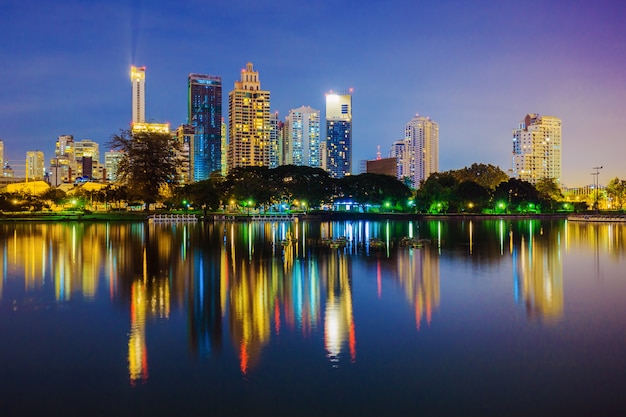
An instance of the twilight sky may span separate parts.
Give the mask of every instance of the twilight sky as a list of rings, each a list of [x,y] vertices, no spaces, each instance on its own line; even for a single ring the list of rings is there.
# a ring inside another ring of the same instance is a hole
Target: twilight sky
[[[194,72],[223,76],[224,114],[227,118],[227,96],[245,63],[252,62],[260,77],[262,89],[271,90],[271,107],[283,119],[289,110],[306,104],[324,112],[324,93],[353,88],[353,164],[356,171],[359,160],[375,158],[378,145],[385,157],[392,142],[403,138],[405,125],[415,113],[429,116],[440,124],[440,170],[458,169],[476,162],[496,164],[506,171],[510,168],[512,133],[527,112],[558,116],[563,120],[562,182],[569,187],[594,183],[592,167],[602,165],[600,184],[616,176],[626,179],[624,122],[626,118],[626,2],[603,0],[332,0],[299,1],[295,0],[89,0],[2,0],[0,7],[0,139],[4,140],[6,157],[19,174],[23,169],[26,150],[43,150],[48,167],[57,136],[64,134],[101,143],[102,154],[111,135],[129,126],[131,115],[130,65],[146,66],[146,119],[156,122],[169,122],[173,127],[186,122],[187,74]]]

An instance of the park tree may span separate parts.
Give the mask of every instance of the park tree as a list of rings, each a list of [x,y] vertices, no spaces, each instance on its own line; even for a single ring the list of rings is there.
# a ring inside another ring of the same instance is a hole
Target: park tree
[[[621,211],[626,203],[626,180],[621,180],[617,177],[610,180],[606,187],[606,192],[607,196],[611,199],[613,207]]]
[[[554,178],[543,178],[538,180],[535,187],[539,195],[542,206],[548,208],[552,211],[556,209],[560,203],[564,198],[562,191],[557,182]]]
[[[179,142],[168,133],[150,132],[133,132],[123,129],[119,134],[113,135],[109,144],[112,149],[122,151],[124,155],[118,164],[117,178],[119,182],[127,186],[131,198],[139,199],[149,204],[156,201],[163,187],[177,185],[178,173],[177,169],[180,161]]]
[[[508,180],[509,176],[498,167],[490,164],[478,163],[474,163],[469,167],[465,167],[461,169],[449,171],[457,180],[460,183],[467,181],[472,181],[489,190],[493,191],[499,184]]]
[[[224,188],[225,178],[217,172],[211,174],[209,179],[200,181],[186,185],[177,190],[178,204],[184,204],[184,201],[189,202],[195,206],[203,209],[206,214],[210,210],[217,210],[223,204],[224,196]]]
[[[494,192],[494,202],[498,205],[503,205],[507,211],[523,212],[540,203],[540,197],[538,192],[534,186],[529,182],[515,178],[510,178],[508,181],[500,183],[496,188]]]
[[[406,206],[408,200],[411,195],[411,191],[409,187],[401,181],[392,176],[380,174],[368,173],[346,176],[337,181],[338,189],[338,197],[350,198],[358,204],[362,206],[369,205],[393,208],[400,210]]]
[[[335,190],[335,184],[327,172],[320,168],[315,168],[306,166],[286,165],[282,165],[270,171],[273,194],[278,201],[285,202],[291,205],[297,200],[302,203],[305,203],[307,207],[313,208],[318,207],[323,203],[331,201]]]
[[[454,200],[458,202],[457,212],[480,212],[490,203],[491,194],[489,189],[473,181],[464,181],[457,185]]]
[[[456,188],[459,183],[455,176],[450,172],[432,173],[426,181],[422,182],[421,186],[416,192],[416,206],[419,212],[446,212],[451,208],[457,208],[457,201]]]
[[[269,168],[265,166],[249,166],[245,167],[238,167],[231,170],[226,178],[224,186],[224,197],[229,200],[237,201],[239,205],[247,207],[255,206],[260,207],[264,207],[270,204],[274,199],[274,191]]]

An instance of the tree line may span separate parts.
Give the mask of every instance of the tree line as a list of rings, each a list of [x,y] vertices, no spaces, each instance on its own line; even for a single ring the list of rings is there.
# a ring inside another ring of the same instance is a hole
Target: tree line
[[[385,175],[368,173],[333,179],[323,169],[304,166],[285,165],[274,168],[259,166],[234,168],[226,177],[214,172],[207,180],[183,185],[180,169],[184,161],[180,151],[181,144],[171,135],[163,133],[122,131],[111,138],[110,147],[124,152],[119,164],[116,183],[97,191],[78,191],[72,198],[93,203],[103,203],[112,208],[120,208],[127,205],[149,205],[156,202],[170,209],[193,207],[207,212],[228,209],[270,211],[318,209],[333,204],[344,202],[359,206],[362,211],[438,213],[531,213],[565,211],[583,211],[589,208],[587,202],[571,203],[566,202],[559,186],[554,179],[547,178],[539,180],[536,185],[510,177],[498,167],[489,164],[475,163],[468,167],[431,174],[416,190],[409,188],[406,181]],[[52,202],[70,207],[74,205],[61,190],[51,189],[40,196],[13,196],[5,193],[0,195],[0,210],[40,210]],[[622,210],[626,202],[626,181],[615,178],[609,182],[603,193],[613,209]]]

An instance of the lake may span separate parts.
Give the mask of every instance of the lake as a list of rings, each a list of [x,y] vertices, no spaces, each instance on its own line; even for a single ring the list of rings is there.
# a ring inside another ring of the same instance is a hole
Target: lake
[[[4,416],[66,415],[134,416],[139,415],[285,416],[534,415],[622,415],[626,402],[626,223],[599,224],[546,219],[495,220],[229,222],[173,224],[73,222],[63,223],[0,223],[0,413]]]

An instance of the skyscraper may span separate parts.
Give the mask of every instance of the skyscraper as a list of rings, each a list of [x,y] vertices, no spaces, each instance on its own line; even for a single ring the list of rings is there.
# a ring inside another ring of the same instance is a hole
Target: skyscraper
[[[222,83],[221,76],[217,76],[191,73],[188,78],[188,115],[189,123],[195,130],[193,147],[190,148],[192,179],[195,182],[208,179],[212,172],[221,171],[222,139]]]
[[[321,167],[320,156],[320,111],[314,109],[309,106],[303,106],[299,108],[290,110],[285,122],[287,148],[285,154],[285,164],[304,165],[314,167]]]
[[[241,80],[235,82],[234,89],[229,94],[229,121],[228,171],[230,172],[233,168],[247,166],[270,166],[270,134],[271,130],[270,117],[270,92],[261,90],[261,85],[257,71],[254,71],[252,63],[247,63],[246,68],[241,71]]]
[[[62,135],[57,138],[55,149],[55,156],[50,161],[50,184],[56,186],[57,186],[65,182],[72,182],[75,178],[77,174],[75,166],[76,165],[75,148],[74,139],[72,135]]]
[[[139,67],[131,66],[132,101],[132,124],[139,123],[145,123],[145,75],[146,67]]]
[[[561,184],[561,129],[562,123],[559,118],[552,116],[542,116],[538,114],[527,114],[520,123],[518,128],[513,130],[513,146],[512,165],[513,177],[535,184],[541,179],[554,179],[557,184]]]
[[[283,157],[284,153],[283,146],[284,142],[282,139],[282,123],[279,119],[278,112],[270,113],[270,161],[269,168],[275,168],[285,162]]]
[[[33,151],[27,151],[26,156],[26,180],[43,180],[45,176],[45,164],[44,155],[42,151],[37,150]]]
[[[432,174],[438,172],[439,168],[439,154],[438,150],[439,136],[439,125],[427,116],[421,116],[417,114],[405,125],[405,145],[402,151],[402,158],[401,163],[403,176],[408,178],[413,182],[413,186],[416,188]],[[399,150],[397,142],[394,146],[396,152]]]
[[[352,162],[352,90],[338,94],[330,92],[326,96],[326,132],[325,151],[326,169],[332,178],[340,178],[351,174]]]

